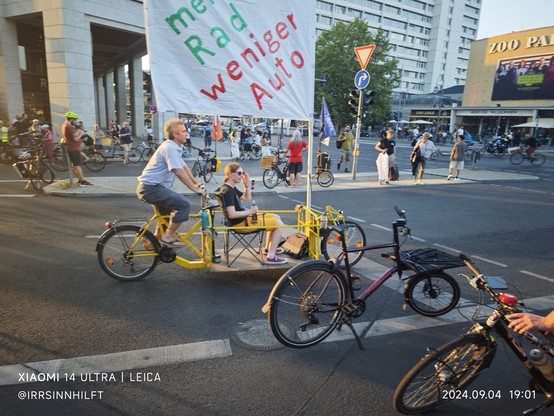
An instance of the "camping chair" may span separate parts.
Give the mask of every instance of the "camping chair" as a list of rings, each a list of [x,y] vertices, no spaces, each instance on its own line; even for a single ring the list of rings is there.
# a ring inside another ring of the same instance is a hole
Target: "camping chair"
[[[217,189],[214,194],[222,209],[224,220],[225,229],[223,234],[224,242],[224,253],[226,260],[227,267],[231,266],[245,251],[251,254],[260,264],[265,265],[265,258],[263,253],[265,228],[258,228],[234,230],[232,223],[228,217],[224,201],[221,194],[221,190]],[[236,246],[239,251],[231,260],[230,253]]]

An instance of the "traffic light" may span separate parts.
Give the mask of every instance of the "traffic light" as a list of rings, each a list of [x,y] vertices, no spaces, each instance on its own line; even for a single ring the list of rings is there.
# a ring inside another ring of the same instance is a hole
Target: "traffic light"
[[[369,108],[373,103],[373,101],[374,91],[365,91],[363,97],[363,107],[367,110],[369,110]]]
[[[398,112],[393,112],[393,119],[396,121],[398,121]]]
[[[349,112],[350,115],[354,117],[358,117],[358,110],[360,101],[360,90],[352,90],[349,95],[350,99],[348,103],[351,108]]]

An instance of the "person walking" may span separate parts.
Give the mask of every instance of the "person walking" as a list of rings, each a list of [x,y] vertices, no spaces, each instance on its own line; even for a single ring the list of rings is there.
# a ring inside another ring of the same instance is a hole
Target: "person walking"
[[[230,220],[233,227],[239,227],[241,226],[248,227],[254,225],[252,215],[258,212],[258,206],[252,205],[248,209],[243,206],[243,203],[252,203],[251,187],[249,181],[250,178],[241,165],[233,162],[227,165],[224,170],[224,185],[220,188],[221,195],[228,219]],[[272,213],[264,213],[259,215],[256,224],[262,228],[267,227],[265,254],[267,255],[266,264],[271,265],[286,264],[288,260],[277,255],[285,252],[279,246],[283,230],[283,228],[277,228],[285,225],[279,215]],[[236,188],[238,184],[242,184],[242,191]],[[245,231],[251,231],[246,227]]]
[[[302,140],[302,136],[300,130],[294,130],[292,137],[287,146],[286,152],[288,153],[289,157],[288,168],[289,166],[290,184],[291,187],[299,187],[301,174],[303,167],[303,163],[302,152],[308,149],[308,143]]]
[[[352,144],[354,137],[352,133],[350,132],[351,128],[349,125],[346,125],[343,132],[339,136],[337,139],[337,142],[342,143],[340,150],[340,157],[339,161],[337,165],[337,170],[340,171],[341,165],[344,159],[345,163],[345,172],[349,172],[348,170],[350,161],[352,154]]]
[[[188,221],[191,210],[190,201],[182,195],[172,190],[176,177],[193,192],[199,194],[205,194],[204,186],[195,179],[190,170],[182,158],[182,147],[185,143],[188,134],[183,121],[177,118],[171,118],[164,124],[164,131],[168,140],[163,141],[151,158],[138,179],[138,185],[136,191],[138,198],[152,205],[163,215],[168,215],[172,214],[169,225],[164,233],[158,226],[154,234],[162,244],[171,247],[184,247],[185,245],[175,233],[183,222]]]
[[[82,168],[81,140],[81,136],[75,131],[74,124],[78,118],[77,114],[70,111],[65,114],[66,120],[62,126],[62,140],[66,145],[67,152],[72,165],[72,169],[78,180],[78,186],[92,186],[93,184],[84,179]]]
[[[417,163],[417,183],[414,176],[414,183],[421,185],[425,184],[422,180],[427,161],[436,148],[433,142],[429,140],[429,134],[430,133],[426,132],[422,134],[422,139],[415,144],[412,154],[419,152],[420,157]]]
[[[131,149],[132,145],[132,140],[131,131],[129,127],[129,122],[123,122],[122,126],[119,132],[119,140],[124,152],[123,157],[124,166],[129,163],[128,158],[128,153]]]
[[[51,163],[53,159],[54,149],[54,140],[53,133],[50,129],[49,124],[44,124],[41,126],[42,134],[42,143],[44,147],[47,159]]]
[[[454,180],[456,181],[460,180],[459,177],[460,172],[464,169],[464,155],[467,145],[464,141],[464,136],[458,135],[456,139],[456,143],[454,145],[450,155],[449,176],[448,174],[447,180],[451,180],[453,171],[455,170],[455,176]]]

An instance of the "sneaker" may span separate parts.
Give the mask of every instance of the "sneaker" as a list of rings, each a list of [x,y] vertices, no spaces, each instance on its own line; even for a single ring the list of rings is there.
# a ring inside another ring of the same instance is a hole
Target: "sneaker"
[[[278,247],[275,252],[276,255],[283,254],[284,254],[284,249],[280,247]],[[263,252],[266,256],[269,252],[270,251],[266,248],[264,248]]]
[[[268,265],[272,265],[287,264],[288,262],[288,260],[284,258],[276,256],[272,257],[273,258],[267,257],[266,260],[266,264]]]
[[[452,175],[449,174],[447,178],[445,179],[450,180],[452,179]]]
[[[383,180],[379,180],[379,185],[384,185],[384,181]]]
[[[348,173],[348,171],[349,173],[348,168],[345,168],[344,172]]]
[[[454,181],[460,181],[461,179],[460,180],[457,176],[455,179],[454,177]]]
[[[389,185],[390,185],[390,183],[387,179],[386,181],[385,179],[384,184]]]
[[[80,186],[93,186],[93,184],[85,180],[81,180],[83,181],[79,181],[78,184]]]
[[[337,166],[337,170],[340,171],[341,163],[338,163]]]
[[[424,182],[422,180],[418,180],[417,184],[420,185],[424,185]]]

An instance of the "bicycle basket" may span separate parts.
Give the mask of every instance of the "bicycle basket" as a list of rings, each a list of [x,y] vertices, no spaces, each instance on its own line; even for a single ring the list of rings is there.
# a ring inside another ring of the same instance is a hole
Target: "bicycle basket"
[[[425,248],[409,251],[401,252],[401,261],[403,265],[410,269],[419,273],[444,270],[452,268],[461,267],[465,265],[462,259],[458,257],[433,248]]]
[[[271,169],[273,165],[273,156],[262,156],[260,160],[260,167],[263,169]]]

